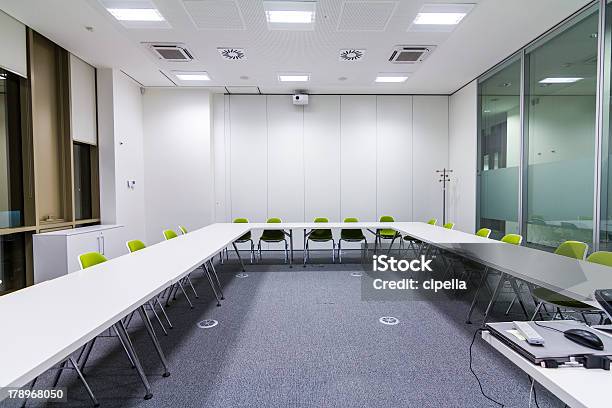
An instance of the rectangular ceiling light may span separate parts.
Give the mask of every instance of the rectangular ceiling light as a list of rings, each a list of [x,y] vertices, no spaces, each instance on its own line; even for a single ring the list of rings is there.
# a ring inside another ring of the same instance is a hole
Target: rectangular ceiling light
[[[432,4],[424,4],[419,11],[407,31],[428,32],[451,32],[465,17],[473,8],[475,4],[463,3],[436,3]]]
[[[176,76],[176,78],[182,81],[209,81],[210,77],[207,72],[176,72],[176,71],[172,73]]]
[[[465,17],[466,13],[418,13],[414,20],[414,24],[421,25],[456,25]]]
[[[316,2],[312,1],[264,1],[263,4],[269,30],[313,30],[315,21]]]
[[[380,83],[398,83],[405,82],[408,78],[409,77],[405,75],[385,74],[379,74],[376,78],[375,82]]]
[[[110,14],[114,16],[117,20],[122,21],[138,21],[155,22],[164,21],[165,19],[157,9],[140,8],[134,9],[124,8],[110,8],[106,10],[108,10]]]
[[[583,79],[585,79],[581,77],[549,77],[543,79],[539,81],[539,83],[544,84],[555,84],[572,83],[577,82]]]
[[[277,79],[281,82],[305,82],[309,81],[311,75],[307,74],[279,74]]]

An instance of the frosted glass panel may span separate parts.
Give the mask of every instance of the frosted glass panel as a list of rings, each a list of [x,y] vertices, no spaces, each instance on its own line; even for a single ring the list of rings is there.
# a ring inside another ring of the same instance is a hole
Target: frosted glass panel
[[[528,120],[527,139],[528,162],[527,183],[527,215],[526,233],[527,243],[551,247],[555,247],[565,240],[579,240],[592,244],[592,231],[595,125],[597,35],[587,35],[598,31],[597,11],[583,17],[570,27],[527,54],[527,73],[528,77],[527,96],[525,107]]]
[[[487,79],[479,83],[479,167],[478,171],[479,189],[479,228],[485,227],[492,229],[492,238],[500,238],[507,233],[516,232],[516,224],[518,220],[518,169],[520,157],[520,60],[511,63]]]

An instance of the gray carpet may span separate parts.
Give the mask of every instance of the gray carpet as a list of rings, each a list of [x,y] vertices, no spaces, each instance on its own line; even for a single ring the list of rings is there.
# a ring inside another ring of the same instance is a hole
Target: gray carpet
[[[194,281],[200,295],[191,311],[182,296],[167,309],[175,328],[159,339],[170,363],[172,375],[162,379],[162,369],[150,341],[136,316],[129,330],[153,388],[154,398],[144,401],[144,390],[115,337],[99,340],[86,367],[87,379],[103,407],[455,407],[491,407],[496,406],[481,395],[476,381],[468,369],[468,348],[478,324],[466,325],[464,319],[469,303],[467,297],[434,301],[411,301],[397,302],[361,301],[361,279],[349,274],[362,268],[357,263],[340,265],[316,264],[292,269],[269,261],[259,265],[247,265],[249,277],[240,279],[234,276],[239,270],[234,259],[219,267],[226,298],[221,307],[215,307],[207,282],[197,270]],[[481,340],[477,338],[474,348],[474,366],[488,394],[510,407],[528,407],[530,388],[527,376]],[[90,402],[74,372],[65,372],[60,385],[68,389],[69,403],[48,404],[64,408],[90,406]],[[563,407],[562,403],[540,386],[536,386],[539,407]],[[209,329],[199,329],[195,323],[208,318],[219,320],[219,326]],[[377,321],[382,316],[394,316],[401,322],[394,326],[384,326]],[[39,385],[50,384],[54,373],[50,371],[40,378]],[[46,404],[30,401],[27,406],[42,406]],[[320,253],[319,258],[327,262],[328,253]],[[4,406],[19,406],[5,401]]]

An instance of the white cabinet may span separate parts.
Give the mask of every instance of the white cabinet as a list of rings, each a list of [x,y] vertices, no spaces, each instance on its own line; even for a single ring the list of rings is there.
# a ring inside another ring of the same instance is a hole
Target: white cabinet
[[[33,238],[34,283],[38,283],[76,271],[80,269],[78,255],[89,252],[99,252],[109,259],[125,254],[127,250],[123,241],[121,225],[97,225],[93,226],[35,234]]]

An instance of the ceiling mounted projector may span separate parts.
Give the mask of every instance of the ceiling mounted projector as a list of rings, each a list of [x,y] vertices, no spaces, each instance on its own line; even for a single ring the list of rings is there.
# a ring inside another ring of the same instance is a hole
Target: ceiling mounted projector
[[[306,94],[294,94],[292,98],[294,106],[295,105],[307,105],[308,103],[308,95]]]

